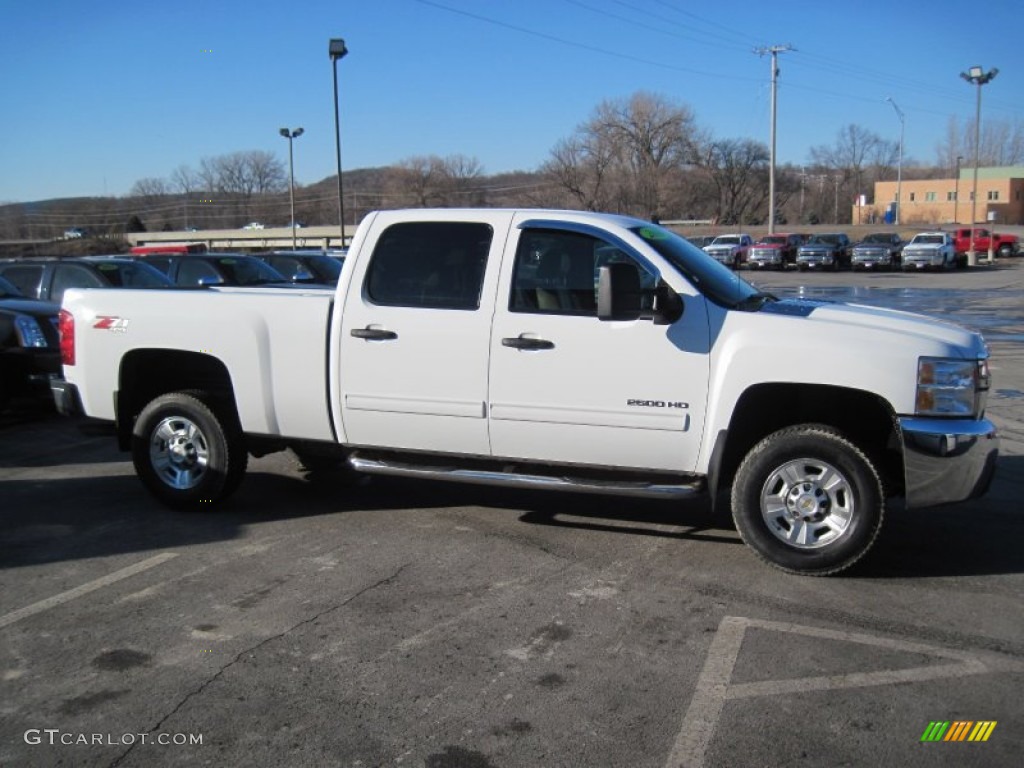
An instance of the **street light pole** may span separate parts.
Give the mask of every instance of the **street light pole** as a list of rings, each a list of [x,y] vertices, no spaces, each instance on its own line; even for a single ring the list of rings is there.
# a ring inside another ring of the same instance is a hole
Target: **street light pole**
[[[972,210],[970,246],[968,253],[968,265],[973,267],[977,264],[975,247],[977,195],[978,169],[980,162],[980,133],[981,111],[981,87],[991,81],[997,75],[999,70],[995,68],[986,73],[981,66],[973,66],[966,72],[959,73],[961,77],[966,81],[977,86],[975,138],[975,159],[973,175]]]
[[[959,224],[958,215],[959,187],[960,169],[963,157],[958,155],[956,159],[955,188],[954,195],[954,223]]]
[[[302,135],[305,130],[301,127],[290,132],[288,128],[280,128],[279,133],[288,140],[289,150],[290,188],[290,206],[291,216],[292,244],[293,251],[297,247],[296,242],[296,229],[295,210],[294,185],[293,139]]]
[[[332,60],[336,149],[337,173],[337,187],[339,214],[339,222],[341,241],[341,246],[345,247],[345,224],[342,171],[340,134],[339,106],[337,72],[337,61],[347,55],[348,51],[344,39],[329,39],[329,55]]]
[[[896,198],[896,206],[895,225],[900,226],[900,216],[902,204],[901,193],[901,176],[904,141],[904,115],[893,99],[889,96],[887,100],[893,107],[899,119],[901,127],[899,146],[897,187]]]

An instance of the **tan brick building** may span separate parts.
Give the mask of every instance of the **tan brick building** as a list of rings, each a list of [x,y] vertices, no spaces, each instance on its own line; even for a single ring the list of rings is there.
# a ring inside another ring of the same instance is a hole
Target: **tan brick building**
[[[972,210],[973,168],[961,168],[960,178],[901,181],[900,190],[903,200],[900,215],[900,225],[940,225],[954,223],[969,223]],[[1024,225],[1024,167],[978,168],[977,223],[993,222],[1004,225]],[[874,202],[862,206],[854,205],[852,211],[852,223],[884,223],[885,214],[897,197],[897,181],[885,181],[874,184]]]

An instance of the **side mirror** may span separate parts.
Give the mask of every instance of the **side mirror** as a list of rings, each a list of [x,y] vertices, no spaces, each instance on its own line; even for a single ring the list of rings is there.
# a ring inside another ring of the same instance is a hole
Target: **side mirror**
[[[622,320],[635,320],[640,318],[642,312],[639,270],[631,263],[612,263],[599,267],[597,307],[598,318],[603,321]]]
[[[201,286],[211,286],[222,285],[226,282],[221,276],[205,275],[198,278],[197,284]]]
[[[667,284],[661,281],[655,290],[655,305],[652,319],[654,325],[670,325],[676,321],[684,314],[684,304],[682,298]]]

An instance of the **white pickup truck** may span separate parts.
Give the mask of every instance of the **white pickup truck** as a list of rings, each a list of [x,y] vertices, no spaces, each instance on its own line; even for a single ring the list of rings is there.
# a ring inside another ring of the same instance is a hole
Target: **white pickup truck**
[[[998,451],[997,431],[984,416],[989,379],[986,344],[978,333],[921,316],[859,305],[778,299],[755,288],[679,236],[648,222],[621,216],[567,211],[450,209],[371,212],[358,228],[336,290],[219,287],[188,291],[68,290],[59,321],[65,378],[53,385],[59,410],[111,422],[145,486],[168,506],[207,508],[238,488],[250,455],[292,448],[309,466],[367,473],[665,498],[731,491],[731,511],[740,535],[763,559],[791,573],[826,574],[843,571],[869,551],[882,525],[887,499],[902,495],[909,507],[967,500],[987,491]]]

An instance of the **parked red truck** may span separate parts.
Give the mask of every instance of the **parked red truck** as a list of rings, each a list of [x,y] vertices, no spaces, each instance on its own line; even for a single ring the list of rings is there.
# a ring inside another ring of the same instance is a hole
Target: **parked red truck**
[[[983,228],[974,228],[974,252],[987,252],[990,247],[990,241],[994,238],[992,245],[992,251],[1002,257],[1013,256],[1019,254],[1019,238],[1015,235],[992,233],[988,230]],[[958,228],[953,233],[956,252],[960,254],[969,252],[971,248],[971,228]]]

